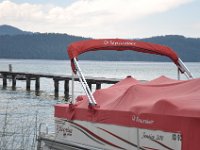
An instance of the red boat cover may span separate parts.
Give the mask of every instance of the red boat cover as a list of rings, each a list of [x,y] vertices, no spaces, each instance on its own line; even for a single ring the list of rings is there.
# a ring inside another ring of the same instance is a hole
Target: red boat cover
[[[160,130],[174,132],[181,132],[183,139],[183,150],[197,150],[197,144],[199,147],[200,123],[200,79],[196,79],[181,81],[170,79],[166,77],[162,76],[156,79],[145,83],[141,83],[137,80],[131,77],[127,78],[108,88],[95,91],[93,95],[97,102],[100,107],[95,109],[88,107],[88,101],[86,96],[79,97],[76,106],[72,107],[67,104],[59,104],[55,105],[55,117],[62,118],[70,120],[80,120],[98,123],[112,124],[130,127],[138,127],[143,128]]]

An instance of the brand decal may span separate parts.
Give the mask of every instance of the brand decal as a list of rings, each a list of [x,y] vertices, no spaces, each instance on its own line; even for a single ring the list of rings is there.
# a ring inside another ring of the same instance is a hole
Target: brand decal
[[[65,136],[72,136],[73,129],[72,129],[69,127],[68,127],[61,125],[57,125],[57,131],[58,133],[62,133],[64,137]]]
[[[132,117],[132,121],[137,122],[135,123],[146,124],[153,124],[154,122],[154,120],[142,119],[138,116],[134,115]]]
[[[118,41],[108,40],[104,40],[104,45],[108,45],[117,46],[135,46],[136,44],[136,42],[126,41]]]

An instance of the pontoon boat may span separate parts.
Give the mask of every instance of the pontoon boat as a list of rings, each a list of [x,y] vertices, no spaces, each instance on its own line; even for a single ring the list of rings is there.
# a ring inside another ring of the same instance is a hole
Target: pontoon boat
[[[134,40],[112,39],[102,39],[100,40],[89,40],[72,43],[68,48],[68,52],[72,67],[73,73],[77,75],[86,94],[75,99],[72,92],[72,101],[68,104],[59,104],[55,105],[55,134],[40,134],[39,139],[39,144],[38,149],[49,149],[63,150],[67,149],[102,150],[200,150],[200,79],[194,79],[188,68],[184,64],[175,52],[170,47]],[[108,88],[96,90],[94,93],[92,93],[84,77],[77,60],[78,56],[83,53],[98,50],[114,50],[121,51],[128,50],[151,54],[162,55],[170,58],[177,67],[178,73],[178,80],[162,76],[150,81],[142,82],[130,76],[124,79]],[[188,80],[180,80],[181,74],[185,74]]]

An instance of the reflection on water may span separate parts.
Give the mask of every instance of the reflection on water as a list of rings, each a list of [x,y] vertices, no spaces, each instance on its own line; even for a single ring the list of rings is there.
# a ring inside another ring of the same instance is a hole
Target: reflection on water
[[[36,132],[38,128],[39,123],[44,122],[49,125],[49,130],[53,131],[54,127],[53,112],[53,105],[57,103],[64,102],[62,101],[64,94],[64,83],[60,82],[59,100],[55,100],[54,95],[54,82],[50,79],[41,78],[41,83],[40,87],[41,91],[35,95],[34,86],[34,81],[32,81],[31,87],[31,91],[27,92],[25,91],[26,85],[26,81],[17,81],[17,86],[15,90],[12,90],[11,85],[11,81],[8,81],[8,86],[6,89],[2,89],[2,81],[0,78],[0,142],[1,140],[0,147],[6,149],[35,149]],[[80,65],[85,76],[89,76],[104,77],[119,78],[123,78],[127,76],[127,75],[131,75],[137,79],[142,80],[150,80],[164,74],[165,75],[172,78],[176,78],[177,71],[175,66],[171,63],[164,63],[142,62],[112,62],[84,61],[80,61]],[[48,74],[69,75],[71,74],[71,70],[69,61],[58,61],[36,60],[8,60],[0,60],[0,71],[8,71],[8,65],[12,63],[13,71],[22,72],[41,73]],[[200,63],[187,63],[188,67],[194,75],[196,77],[200,77]],[[75,95],[84,94],[78,82],[76,81],[75,88],[76,86]]]

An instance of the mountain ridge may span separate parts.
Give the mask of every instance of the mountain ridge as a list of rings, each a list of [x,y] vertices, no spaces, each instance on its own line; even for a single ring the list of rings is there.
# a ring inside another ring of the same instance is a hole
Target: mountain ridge
[[[0,58],[21,59],[52,59],[59,60],[68,59],[66,49],[69,44],[76,41],[85,40],[90,38],[87,38],[65,34],[51,33],[38,33],[26,34],[26,32],[23,34],[17,34],[13,35],[13,34],[0,35]],[[175,50],[179,54],[183,61],[196,62],[200,62],[200,38],[187,38],[183,36],[177,35],[167,35],[163,36],[158,36],[149,38],[137,39],[142,41],[154,43],[168,46]],[[169,61],[169,59],[164,58],[160,56],[127,51],[122,52],[106,51],[99,51],[97,52],[91,52],[81,55],[79,59],[89,60],[124,61]]]
[[[14,26],[3,24],[5,25],[0,25],[0,35],[12,35],[27,34],[32,34],[32,32],[26,31],[24,31],[16,27],[12,27]]]

